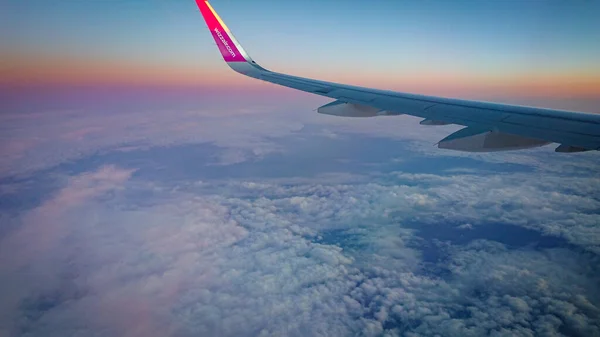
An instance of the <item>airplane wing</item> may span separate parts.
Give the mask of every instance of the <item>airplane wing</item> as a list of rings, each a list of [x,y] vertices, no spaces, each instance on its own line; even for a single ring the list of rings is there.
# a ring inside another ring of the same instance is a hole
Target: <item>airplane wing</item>
[[[437,125],[458,124],[466,127],[442,139],[438,144],[439,148],[473,152],[485,152],[522,149],[554,143],[560,144],[555,152],[578,152],[592,150],[600,150],[600,114],[595,114],[463,100],[404,93],[341,84],[299,77],[270,71],[258,65],[245,51],[209,3],[205,0],[195,0],[226,63],[237,72],[250,77],[314,94],[329,97],[336,100],[317,109],[318,113],[348,117],[370,117],[406,114],[423,118],[421,125]]]

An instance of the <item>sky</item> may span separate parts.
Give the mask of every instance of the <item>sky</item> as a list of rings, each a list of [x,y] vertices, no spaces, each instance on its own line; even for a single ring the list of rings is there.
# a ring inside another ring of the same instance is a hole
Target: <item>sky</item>
[[[244,47],[258,63],[269,69],[303,76],[364,86],[437,95],[517,101],[529,98],[590,100],[600,97],[600,44],[600,24],[595,15],[600,9],[598,2],[534,1],[325,1],[317,2],[257,0],[253,1],[216,0],[211,3]],[[129,88],[147,86],[236,89],[238,93],[254,90],[280,93],[274,87],[243,78],[230,71],[222,61],[194,1],[129,0],[77,1],[3,0],[0,21],[2,45],[2,85],[12,87],[96,86]],[[572,104],[594,113],[593,105]]]

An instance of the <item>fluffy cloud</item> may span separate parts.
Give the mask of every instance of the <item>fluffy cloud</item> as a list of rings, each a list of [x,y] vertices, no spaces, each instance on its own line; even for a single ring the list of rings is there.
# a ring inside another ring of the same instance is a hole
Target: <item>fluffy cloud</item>
[[[92,335],[155,336],[246,336],[328,336],[332,335],[405,336],[600,335],[598,255],[600,251],[600,229],[598,219],[600,182],[594,154],[554,155],[550,148],[503,154],[468,154],[437,150],[432,143],[458,128],[454,126],[424,129],[409,117],[351,120],[306,113],[290,115],[255,110],[232,113],[207,108],[201,111],[86,114],[70,112],[0,116],[0,122],[8,132],[2,134],[0,176],[27,175],[74,159],[117,150],[134,155],[157,146],[210,143],[220,148],[209,155],[213,165],[237,164],[293,149],[279,140],[292,136],[302,147],[315,137],[337,142],[369,136],[410,142],[405,154],[373,163],[363,173],[327,171],[311,177],[283,165],[281,177],[192,181],[179,179],[147,180],[142,161],[140,171],[107,165],[65,178],[60,168],[52,171],[54,183],[62,185],[46,200],[23,213],[20,208],[1,215],[0,260],[0,334],[32,336]],[[428,167],[428,173],[407,173],[397,169],[412,160],[434,159],[433,167],[448,158],[471,160],[475,167],[455,167],[445,171]],[[0,182],[0,198],[16,197],[29,180],[10,178]],[[515,227],[514,236],[533,235],[534,239],[499,238],[489,234]],[[519,168],[517,172],[497,172],[480,168],[481,163]],[[551,249],[534,241],[552,237],[557,243]]]
[[[82,334],[143,336],[187,335],[269,335],[314,336],[342,335],[389,336],[442,335],[455,336],[560,334],[590,336],[600,333],[600,321],[597,264],[598,230],[585,217],[599,208],[593,193],[598,180],[578,177],[565,180],[528,180],[525,174],[488,176],[391,173],[374,180],[351,176],[235,181],[208,181],[171,186],[166,182],[129,180],[133,171],[110,166],[74,177],[51,200],[22,216],[23,230],[45,233],[43,225],[53,218],[61,219],[49,235],[40,236],[47,248],[24,259],[20,270],[2,274],[3,289],[18,290],[16,300],[0,304],[3,330],[12,334],[52,336]],[[508,223],[566,238],[580,249],[523,247],[515,250],[502,243],[482,239],[463,245],[437,239],[430,242],[445,255],[442,260],[424,262],[426,235],[408,223],[454,227],[467,223],[476,229],[491,222]],[[24,242],[17,233],[2,240],[2,256],[9,260]]]
[[[339,142],[360,137],[376,137],[382,139],[402,141],[409,149],[430,157],[466,158],[488,163],[520,165],[546,172],[566,174],[577,174],[584,170],[588,173],[596,169],[595,153],[581,153],[573,155],[555,155],[551,147],[506,153],[478,154],[437,149],[433,144],[461,127],[455,125],[434,127],[419,126],[417,117],[401,116],[364,119],[334,117],[315,113],[311,109],[326,102],[321,98],[309,96],[301,104],[291,101],[285,104],[278,102],[269,105],[250,103],[243,109],[201,104],[197,108],[168,110],[163,107],[141,108],[122,106],[118,108],[88,108],[81,110],[61,110],[30,113],[5,113],[0,116],[3,132],[0,136],[0,178],[29,175],[37,171],[48,169],[60,164],[99,153],[147,149],[158,146],[169,147],[187,144],[213,144],[221,149],[211,159],[213,165],[229,165],[260,159],[270,154],[288,151],[282,141],[292,136],[298,139],[321,138]],[[199,102],[205,102],[205,98],[198,98]]]
[[[541,232],[546,235],[563,237],[572,243],[594,252],[600,253],[600,229],[598,221],[600,179],[593,177],[563,177],[549,174],[533,180],[531,174],[521,173],[490,175],[462,174],[458,175],[412,174],[401,172],[394,172],[378,179],[371,179],[369,183],[282,185],[278,183],[241,183],[239,187],[222,184],[217,189],[234,190],[241,196],[253,193],[267,196],[275,209],[294,210],[289,216],[290,221],[318,229],[322,226],[347,226],[359,223],[365,219],[392,219],[399,223],[414,221],[424,224],[435,224],[443,221],[463,225],[467,222],[471,227],[493,223],[516,225]]]
[[[98,152],[118,150],[127,151],[155,146],[169,146],[187,144],[213,144],[224,149],[215,159],[216,164],[229,164],[236,163],[282,150],[280,146],[272,140],[292,133],[302,128],[303,124],[297,121],[282,118],[280,114],[258,110],[253,113],[233,113],[228,110],[208,108],[177,112],[160,110],[130,111],[126,113],[101,113],[90,111],[50,111],[43,113],[17,114],[3,114],[0,118],[0,123],[5,127],[0,145],[0,177],[29,174],[36,171],[46,169],[67,161],[85,157]]]
[[[74,223],[68,212],[83,205],[89,205],[94,199],[115,191],[122,189],[123,183],[129,179],[134,171],[121,169],[114,166],[103,166],[97,170],[68,178],[64,187],[57,192],[54,196],[18,219],[18,227],[6,234],[0,242],[0,278],[2,285],[0,295],[3,299],[3,303],[0,307],[0,313],[3,318],[0,322],[4,326],[9,325],[10,320],[15,319],[16,308],[26,295],[37,292],[51,289],[57,285],[58,277],[55,269],[57,261],[55,252],[63,252],[60,246],[68,241]]]

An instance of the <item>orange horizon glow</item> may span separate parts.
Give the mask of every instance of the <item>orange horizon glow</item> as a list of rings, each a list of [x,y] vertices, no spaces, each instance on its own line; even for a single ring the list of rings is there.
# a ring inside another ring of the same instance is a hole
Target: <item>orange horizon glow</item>
[[[158,64],[109,60],[72,58],[54,56],[9,54],[2,57],[3,61],[0,70],[0,85],[17,87],[38,86],[56,86],[80,85],[194,87],[221,89],[225,88],[247,90],[268,90],[272,85],[241,76],[223,66],[215,68],[177,64]],[[351,74],[347,72],[315,71],[288,71],[292,74],[336,82],[384,89],[427,94],[448,95],[487,96],[492,95],[523,97],[600,97],[600,75],[584,69],[574,72],[537,73],[533,72],[509,73],[501,75],[479,75],[461,73],[456,71],[440,72],[422,72],[417,70],[399,75],[376,73],[378,72]]]

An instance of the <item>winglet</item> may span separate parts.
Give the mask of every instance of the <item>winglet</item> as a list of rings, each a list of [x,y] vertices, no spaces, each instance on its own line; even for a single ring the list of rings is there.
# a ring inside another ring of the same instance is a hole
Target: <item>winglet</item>
[[[214,10],[207,0],[195,0],[213,37],[224,59],[227,63],[234,62],[245,62],[254,63],[250,57],[242,48],[225,24]]]

